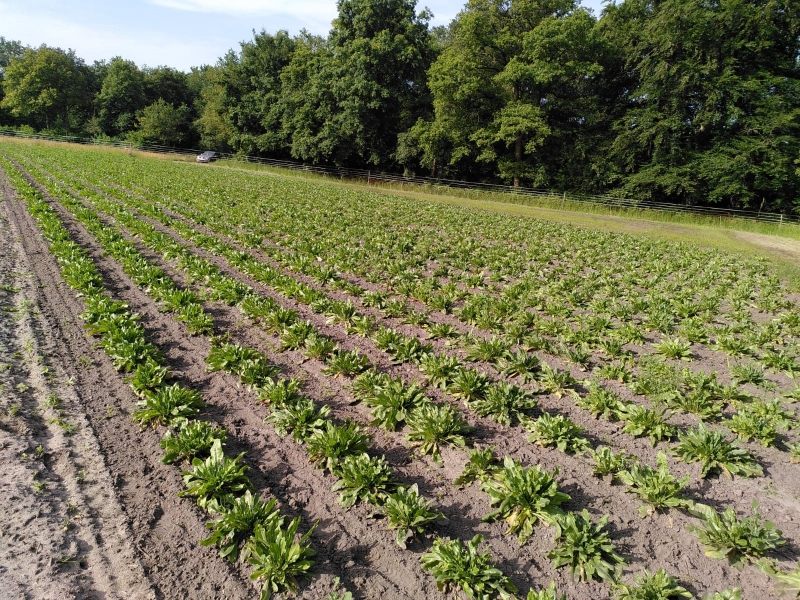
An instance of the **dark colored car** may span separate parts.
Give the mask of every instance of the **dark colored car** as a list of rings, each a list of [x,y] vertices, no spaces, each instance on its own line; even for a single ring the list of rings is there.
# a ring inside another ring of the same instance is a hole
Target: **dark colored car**
[[[196,161],[200,163],[210,163],[219,158],[216,152],[211,151],[207,151],[197,156]]]

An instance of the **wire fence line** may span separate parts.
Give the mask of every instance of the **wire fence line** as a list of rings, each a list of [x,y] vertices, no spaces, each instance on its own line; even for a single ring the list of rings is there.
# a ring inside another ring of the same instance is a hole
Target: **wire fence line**
[[[781,225],[800,226],[800,219],[785,214],[704,206],[693,206],[629,199],[611,196],[581,194],[569,192],[558,192],[551,190],[429,177],[416,177],[364,169],[308,164],[292,161],[220,152],[216,152],[219,158],[307,172],[341,179],[360,180],[369,183],[407,184],[438,188],[483,191],[519,197],[561,199],[562,203],[574,202],[623,210],[648,210],[681,214],[690,214],[722,219],[753,221]],[[180,148],[153,144],[140,144],[131,142],[69,136],[60,136],[22,132],[11,129],[0,129],[0,137],[16,137],[26,139],[120,148],[124,149],[185,156],[201,154],[204,150]]]

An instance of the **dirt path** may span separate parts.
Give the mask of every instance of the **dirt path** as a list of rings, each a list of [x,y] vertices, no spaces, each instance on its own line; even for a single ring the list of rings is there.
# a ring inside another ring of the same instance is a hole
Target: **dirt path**
[[[735,238],[747,242],[776,255],[784,259],[790,259],[800,262],[800,241],[768,235],[739,231],[735,231],[733,234]]]

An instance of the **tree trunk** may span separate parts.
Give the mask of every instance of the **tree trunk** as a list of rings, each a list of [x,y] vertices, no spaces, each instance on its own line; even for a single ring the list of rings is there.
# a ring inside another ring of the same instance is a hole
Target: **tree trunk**
[[[522,136],[522,132],[517,132],[515,142],[515,159],[519,166],[521,164],[523,155]],[[514,187],[520,187],[520,179],[518,175],[514,177],[514,181],[513,183]]]

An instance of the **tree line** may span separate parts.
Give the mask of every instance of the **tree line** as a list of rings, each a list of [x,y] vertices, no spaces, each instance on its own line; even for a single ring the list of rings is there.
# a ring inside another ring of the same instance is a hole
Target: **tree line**
[[[210,66],[194,67],[187,73],[166,67],[145,68],[119,57],[88,65],[72,52],[45,46],[31,49],[0,37],[0,125],[291,159],[343,166],[369,167],[437,177],[486,181],[669,202],[800,213],[800,8],[795,0],[624,0],[606,7],[598,18],[575,0],[470,0],[448,27],[432,27],[430,11],[417,12],[416,0],[338,0],[338,14],[327,37],[262,30]]]

